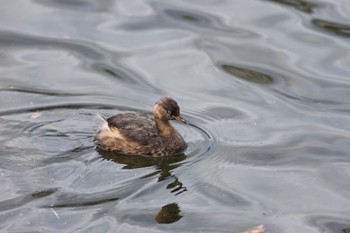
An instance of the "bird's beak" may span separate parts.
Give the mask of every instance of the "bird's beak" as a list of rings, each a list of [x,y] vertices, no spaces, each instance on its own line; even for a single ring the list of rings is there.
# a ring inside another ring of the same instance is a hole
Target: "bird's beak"
[[[174,116],[174,119],[185,124],[188,124],[188,122],[179,115],[178,116]]]

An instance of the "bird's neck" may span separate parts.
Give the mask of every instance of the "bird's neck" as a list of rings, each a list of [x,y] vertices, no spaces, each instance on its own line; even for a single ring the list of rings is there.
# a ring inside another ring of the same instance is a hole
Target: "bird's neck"
[[[161,137],[166,140],[171,140],[174,136],[176,132],[175,128],[172,126],[169,120],[160,119],[155,117],[155,120],[156,126],[158,130]]]

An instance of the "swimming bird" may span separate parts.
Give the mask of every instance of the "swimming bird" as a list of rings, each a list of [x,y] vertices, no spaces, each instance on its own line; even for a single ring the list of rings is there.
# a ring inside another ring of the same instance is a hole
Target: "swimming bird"
[[[98,148],[104,150],[119,152],[124,154],[139,155],[162,156],[177,154],[182,152],[187,148],[187,144],[177,130],[171,125],[170,120],[175,120],[187,124],[187,121],[182,118],[180,114],[180,109],[176,101],[169,97],[163,97],[156,102],[153,108],[153,114],[141,113],[129,113],[119,114],[105,119],[105,123],[97,133],[95,139]]]

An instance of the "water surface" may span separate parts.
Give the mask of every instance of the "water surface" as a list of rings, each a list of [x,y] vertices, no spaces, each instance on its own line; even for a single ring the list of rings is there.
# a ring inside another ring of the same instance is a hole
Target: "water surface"
[[[193,0],[189,1],[129,0],[46,0],[16,1],[4,0],[0,12],[0,181],[2,188],[0,195],[0,232],[240,232],[263,223],[267,232],[289,233],[302,232],[347,232],[350,228],[350,171],[350,119],[349,115],[350,65],[350,3],[346,0],[303,1],[299,0]],[[128,111],[149,112],[157,99],[164,96],[171,96],[177,100],[185,117],[191,125],[174,124],[190,145],[183,155],[157,159],[111,154],[95,150],[93,138],[101,123],[95,113],[101,113],[107,116]]]

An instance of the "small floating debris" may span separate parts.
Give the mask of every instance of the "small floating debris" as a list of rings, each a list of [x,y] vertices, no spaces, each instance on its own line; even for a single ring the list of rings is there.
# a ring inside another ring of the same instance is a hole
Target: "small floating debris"
[[[61,219],[60,218],[57,212],[52,208],[50,208],[51,210],[57,218],[57,219]]]
[[[33,114],[32,112],[31,119],[36,119],[40,117],[41,116],[41,112],[34,112]]]
[[[258,226],[245,230],[247,231],[240,232],[243,233],[261,233],[265,232],[265,228],[264,225],[258,225]]]

